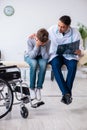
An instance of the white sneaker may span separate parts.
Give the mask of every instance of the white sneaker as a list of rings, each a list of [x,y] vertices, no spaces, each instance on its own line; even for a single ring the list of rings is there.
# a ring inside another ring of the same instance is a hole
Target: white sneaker
[[[35,99],[36,98],[35,89],[30,89],[30,95],[31,99]]]
[[[36,98],[39,102],[41,99],[41,89],[37,89],[36,92]]]

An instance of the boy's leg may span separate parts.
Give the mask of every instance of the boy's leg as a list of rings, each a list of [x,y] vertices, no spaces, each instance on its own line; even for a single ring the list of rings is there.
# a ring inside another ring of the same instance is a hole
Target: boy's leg
[[[37,86],[36,95],[38,100],[41,100],[41,90],[43,86],[43,84],[45,77],[46,70],[47,64],[47,60],[40,58],[39,60],[38,58],[39,69],[37,82]]]
[[[29,65],[30,67],[30,94],[32,99],[36,98],[35,89],[36,76],[37,66],[37,60],[36,59],[32,59],[28,57],[26,57],[25,60]]]
[[[40,58],[42,59],[38,59],[39,70],[38,74],[37,87],[37,88],[41,88],[40,89],[43,87],[43,83],[45,78],[45,76],[47,65],[47,60]]]

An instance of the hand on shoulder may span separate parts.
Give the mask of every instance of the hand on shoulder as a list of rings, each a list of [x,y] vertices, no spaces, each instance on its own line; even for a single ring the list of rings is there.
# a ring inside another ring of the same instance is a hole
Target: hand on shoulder
[[[35,32],[33,35],[32,33],[29,37],[29,38],[34,39],[35,39],[36,35]]]

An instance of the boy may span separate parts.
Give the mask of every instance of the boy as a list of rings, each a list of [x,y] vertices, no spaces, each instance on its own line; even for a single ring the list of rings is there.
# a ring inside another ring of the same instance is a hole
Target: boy
[[[25,61],[29,64],[30,68],[30,93],[31,99],[34,99],[41,100],[41,89],[43,88],[43,84],[45,76],[47,64],[48,63],[48,59],[49,55],[48,55],[50,43],[48,39],[49,35],[46,29],[42,28],[38,30],[36,34],[30,36],[27,43],[28,43],[28,49],[26,53],[25,51]],[[36,77],[37,69],[39,69],[38,72],[38,77],[36,82]]]

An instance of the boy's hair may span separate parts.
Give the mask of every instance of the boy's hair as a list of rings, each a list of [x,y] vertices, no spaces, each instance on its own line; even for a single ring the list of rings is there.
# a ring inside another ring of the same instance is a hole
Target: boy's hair
[[[71,20],[70,16],[65,15],[61,17],[58,19],[66,25],[69,26],[71,24]]]
[[[43,28],[42,28],[38,30],[37,33],[37,38],[42,42],[47,42],[48,40],[49,34],[47,30]]]

